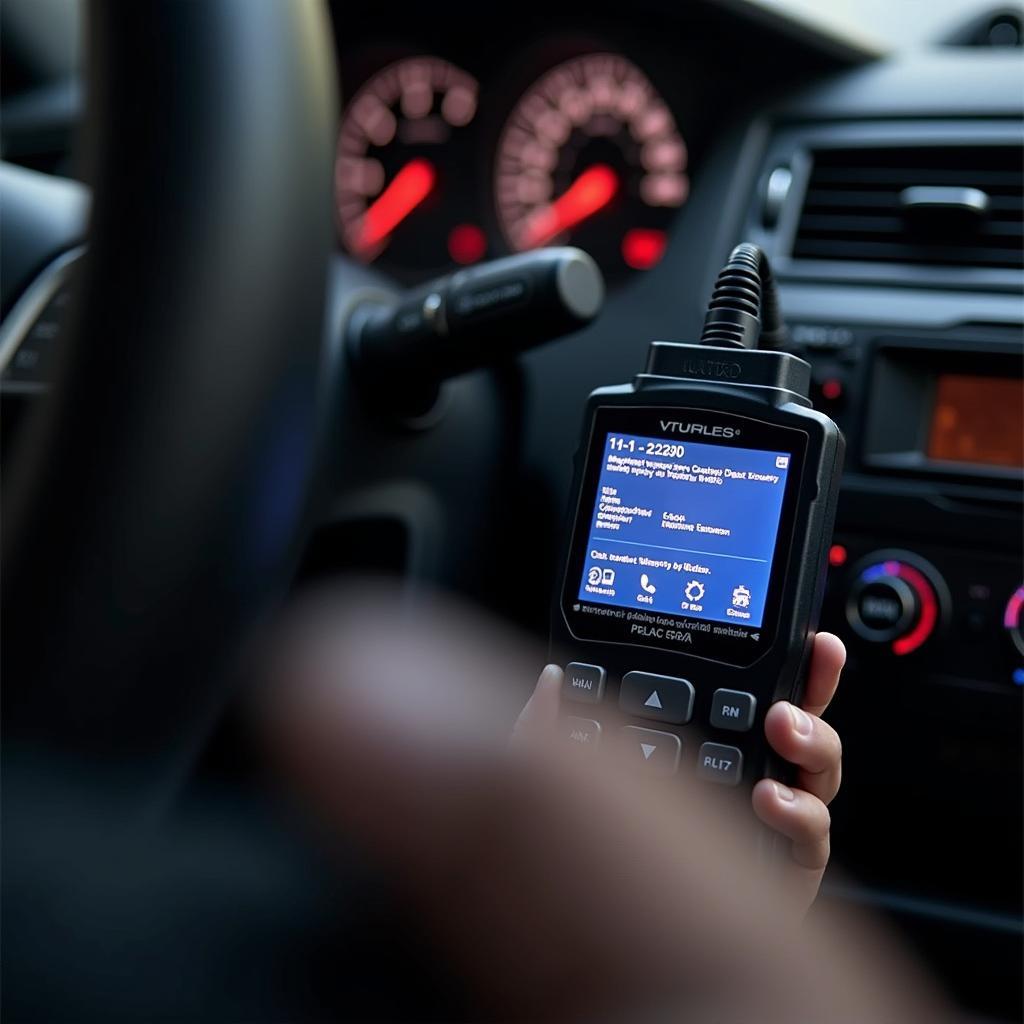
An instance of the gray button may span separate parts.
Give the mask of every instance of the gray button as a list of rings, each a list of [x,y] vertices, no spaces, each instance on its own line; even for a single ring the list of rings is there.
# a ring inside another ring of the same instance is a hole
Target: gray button
[[[619,702],[621,709],[630,714],[676,724],[684,724],[691,719],[694,700],[694,688],[689,680],[642,672],[634,671],[626,674],[622,679]]]
[[[578,663],[571,663],[566,666],[562,692],[567,699],[580,702],[595,703],[602,699],[606,675],[604,668],[593,665]]]
[[[701,778],[725,785],[734,786],[740,782],[742,775],[743,753],[737,748],[730,746],[708,742],[701,746],[698,756],[697,772]]]
[[[592,749],[596,747],[601,737],[601,724],[594,720],[569,715],[565,720],[565,731],[566,737],[570,742],[585,748]]]
[[[722,729],[741,732],[750,730],[754,722],[756,707],[756,698],[748,693],[727,689],[717,689],[713,695],[710,719],[711,726]]]
[[[674,734],[632,726],[621,728],[619,732],[621,752],[628,763],[636,766],[650,774],[658,776],[671,776],[677,771],[682,747],[680,739]]]

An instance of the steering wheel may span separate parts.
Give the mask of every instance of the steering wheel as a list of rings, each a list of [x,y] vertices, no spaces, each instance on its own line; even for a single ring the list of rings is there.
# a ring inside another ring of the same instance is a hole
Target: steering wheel
[[[310,944],[331,928],[317,876],[304,857],[261,834],[234,805],[191,839],[180,828],[173,858],[154,823],[170,806],[230,688],[236,654],[288,580],[308,520],[331,360],[324,324],[332,243],[332,169],[337,90],[329,18],[319,0],[152,0],[146,4],[87,4],[87,115],[81,141],[92,198],[87,254],[81,264],[55,389],[20,439],[4,483],[4,900],[8,1008],[20,1019],[147,1017],[155,1004],[174,1017],[277,1016],[297,1010],[280,973],[311,970]],[[33,213],[8,191],[4,217],[24,228]]]
[[[331,245],[331,173],[336,91],[329,21],[321,3],[269,0],[160,1],[123,7],[87,5],[88,111],[81,141],[93,197],[87,247],[55,392],[14,457],[4,490],[5,726],[8,742],[63,751],[118,771],[144,807],[185,768],[224,697],[230,659],[287,575],[307,513],[319,427],[323,324]]]

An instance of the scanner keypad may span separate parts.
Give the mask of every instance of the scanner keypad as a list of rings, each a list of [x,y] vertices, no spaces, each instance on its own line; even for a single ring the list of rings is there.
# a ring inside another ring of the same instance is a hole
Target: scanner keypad
[[[722,688],[715,689],[708,704],[701,708],[693,682],[687,679],[635,670],[622,673],[618,690],[618,709],[625,720],[613,731],[611,748],[639,769],[655,777],[667,777],[688,770],[704,781],[732,787],[743,781],[744,751],[733,743],[714,742],[715,732],[746,733],[754,728],[758,699],[745,691]],[[602,702],[609,674],[603,666],[573,661],[566,666],[562,694],[567,701],[594,704]],[[565,739],[587,749],[595,748],[602,736],[602,725],[597,720],[569,714],[564,720]],[[668,725],[673,731],[629,722],[644,719]]]

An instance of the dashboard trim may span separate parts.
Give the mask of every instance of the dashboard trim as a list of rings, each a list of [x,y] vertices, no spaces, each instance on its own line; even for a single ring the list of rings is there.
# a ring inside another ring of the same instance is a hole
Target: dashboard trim
[[[0,326],[0,375],[5,371],[26,336],[48,303],[68,278],[71,269],[86,252],[86,246],[78,246],[63,253],[46,266],[33,280],[18,299]],[[5,384],[4,390],[10,390]]]

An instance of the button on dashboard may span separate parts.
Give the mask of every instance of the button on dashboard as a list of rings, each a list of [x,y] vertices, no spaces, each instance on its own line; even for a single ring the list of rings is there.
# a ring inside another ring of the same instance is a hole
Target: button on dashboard
[[[688,722],[692,716],[695,692],[692,684],[686,679],[636,671],[631,671],[624,676],[621,683],[619,703],[622,710],[632,715],[680,725]]]
[[[606,676],[605,668],[598,666],[581,663],[571,663],[566,666],[562,691],[566,699],[579,702],[590,703],[596,703],[600,701],[603,695]]]

